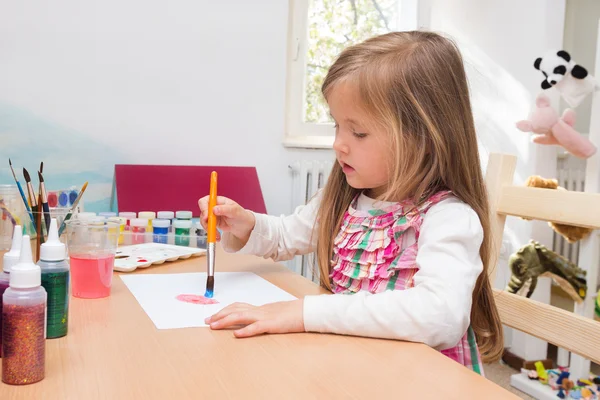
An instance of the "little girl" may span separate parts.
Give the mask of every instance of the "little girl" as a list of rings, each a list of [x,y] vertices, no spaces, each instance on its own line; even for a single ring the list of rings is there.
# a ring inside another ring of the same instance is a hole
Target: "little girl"
[[[246,304],[232,304],[206,320],[213,330],[242,325],[234,334],[240,338],[259,334],[311,331],[394,339],[425,343],[482,375],[482,361],[498,360],[503,348],[502,329],[488,276],[491,235],[487,196],[481,169],[465,71],[460,53],[452,42],[433,32],[391,32],[345,49],[329,70],[322,87],[336,129],[334,146],[337,161],[323,190],[289,216],[276,217],[249,212],[230,199],[220,197],[214,210],[224,235],[220,238],[225,251],[253,254],[280,261],[316,251],[322,285],[334,293],[256,307]],[[207,197],[199,201],[202,222],[207,223]]]

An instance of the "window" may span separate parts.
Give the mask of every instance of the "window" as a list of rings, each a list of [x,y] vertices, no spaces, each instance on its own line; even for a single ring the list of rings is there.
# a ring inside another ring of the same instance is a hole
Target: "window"
[[[291,0],[290,11],[290,25],[287,96],[286,135],[285,144],[290,146],[309,147],[330,147],[334,133],[333,124],[330,117],[327,105],[321,94],[320,88],[329,67],[340,52],[346,47],[374,36],[392,31],[416,29],[419,25],[418,0]]]

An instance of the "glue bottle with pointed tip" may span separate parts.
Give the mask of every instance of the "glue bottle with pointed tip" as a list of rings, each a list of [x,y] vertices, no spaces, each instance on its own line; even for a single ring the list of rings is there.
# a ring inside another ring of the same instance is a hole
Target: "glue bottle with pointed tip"
[[[22,226],[16,225],[13,231],[12,245],[10,251],[4,254],[3,259],[3,271],[0,275],[0,358],[1,356],[2,332],[2,297],[5,291],[9,286],[10,269],[19,262],[22,239]]]
[[[10,273],[10,287],[3,293],[2,318],[2,328],[3,332],[2,345],[2,381],[7,384],[22,385],[34,383],[43,379],[45,375],[46,310],[47,296],[45,289],[41,285],[41,272],[40,267],[33,263],[30,236],[23,235],[19,263],[12,267]]]
[[[48,295],[47,306],[47,337],[48,339],[66,336],[68,329],[69,295],[69,265],[66,259],[66,248],[65,244],[59,241],[57,225],[57,221],[54,217],[51,222],[47,241],[41,245],[40,254],[40,260],[37,265],[41,268],[41,283]]]

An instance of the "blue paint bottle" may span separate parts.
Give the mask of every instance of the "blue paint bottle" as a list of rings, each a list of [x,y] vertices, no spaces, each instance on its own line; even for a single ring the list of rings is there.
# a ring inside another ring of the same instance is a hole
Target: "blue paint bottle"
[[[152,220],[153,234],[153,242],[158,243],[167,244],[169,230],[170,222],[169,220],[156,219]]]

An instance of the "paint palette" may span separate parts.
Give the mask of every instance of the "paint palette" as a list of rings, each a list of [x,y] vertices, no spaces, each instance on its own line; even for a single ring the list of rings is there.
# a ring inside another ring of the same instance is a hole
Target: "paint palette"
[[[138,268],[146,268],[152,265],[157,265],[169,261],[174,261],[180,259],[186,259],[193,256],[198,256],[206,253],[205,249],[157,243],[145,243],[119,247],[116,253],[114,265],[114,270],[121,272],[131,272]]]

